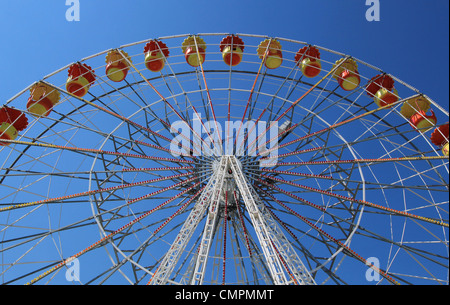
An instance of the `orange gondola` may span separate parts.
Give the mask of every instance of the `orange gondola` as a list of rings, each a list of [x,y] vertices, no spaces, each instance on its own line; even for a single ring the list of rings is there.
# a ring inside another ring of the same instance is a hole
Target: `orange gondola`
[[[127,53],[121,50],[111,50],[107,55],[105,60],[107,65],[106,66],[106,74],[108,78],[112,81],[116,82],[120,82],[124,80],[128,74],[129,68],[129,60],[131,63],[131,59]]]
[[[185,55],[186,62],[193,67],[197,67],[204,63],[206,58],[205,51],[207,46],[205,42],[202,38],[195,36],[190,36],[184,40],[182,44],[182,50]]]
[[[32,86],[30,90],[30,96],[26,106],[28,111],[35,116],[38,117],[42,116],[47,117],[51,112],[54,106],[59,102],[60,98],[59,91],[42,82],[39,82]]]
[[[266,39],[260,43],[257,49],[257,54],[262,61],[265,57],[265,61],[264,65],[269,69],[274,69],[280,67],[283,61],[282,48],[280,42],[275,39]]]
[[[423,96],[415,96],[417,97],[408,98],[403,104],[401,108],[400,112],[404,117],[409,119],[418,111],[424,111],[425,113],[430,109],[431,103],[428,99]]]

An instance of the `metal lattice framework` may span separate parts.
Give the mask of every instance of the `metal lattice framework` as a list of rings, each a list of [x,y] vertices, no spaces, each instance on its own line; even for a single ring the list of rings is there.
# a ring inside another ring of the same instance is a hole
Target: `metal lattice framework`
[[[75,94],[66,87],[68,65],[36,82],[6,102],[4,107],[19,109],[28,118],[28,125],[15,139],[4,138],[11,129],[0,128],[0,277],[3,284],[66,283],[76,271],[80,272],[77,283],[88,284],[380,284],[448,284],[448,190],[448,157],[430,139],[432,132],[448,121],[448,111],[424,94],[394,76],[351,56],[296,40],[245,34],[230,35],[231,59],[239,57],[240,63],[234,66],[225,64],[221,42],[228,33],[171,36],[137,42],[90,56],[73,64],[88,64],[95,78],[84,97]],[[34,115],[27,102],[36,83],[59,95],[48,116]],[[367,92],[377,75],[390,77],[395,84],[395,90],[380,82],[379,89],[387,89],[396,99],[385,106]],[[437,123],[423,113],[418,116],[432,127],[428,130],[412,122],[403,109],[409,105],[414,113],[420,110],[418,98],[434,111]],[[108,55],[113,53],[129,72],[124,80],[112,81],[105,72]],[[313,48],[320,53],[320,73],[314,77],[305,77],[304,64]],[[350,91],[342,84],[342,71],[351,71],[353,64],[360,80]],[[151,60],[165,63],[161,71],[149,71],[146,56],[153,49]],[[187,55],[188,49],[204,50]]]

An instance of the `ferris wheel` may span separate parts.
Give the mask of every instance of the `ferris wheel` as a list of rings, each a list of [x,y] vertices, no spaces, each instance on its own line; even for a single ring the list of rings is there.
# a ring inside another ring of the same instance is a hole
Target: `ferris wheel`
[[[82,284],[294,284],[448,284],[449,236],[448,111],[424,94],[389,73],[351,56],[296,40],[247,34],[204,34],[162,37],[124,45],[73,62],[36,82],[5,103],[0,109],[0,274],[2,284],[58,284],[71,282]]]

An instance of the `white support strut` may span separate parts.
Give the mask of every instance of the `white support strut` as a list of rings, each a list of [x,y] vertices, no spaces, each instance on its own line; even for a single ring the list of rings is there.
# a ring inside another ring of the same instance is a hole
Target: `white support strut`
[[[276,221],[265,207],[255,190],[249,184],[242,171],[235,156],[228,156],[235,181],[248,211],[262,248],[275,284],[290,284],[292,281],[297,284],[304,285],[310,285],[315,284],[314,280],[283,233],[280,227]],[[283,261],[289,270],[292,279],[288,280],[284,272]]]
[[[217,176],[214,187],[213,188],[211,200],[205,226],[195,267],[194,276],[191,283],[193,285],[199,285],[203,283],[204,275],[206,268],[209,250],[210,250],[212,242],[214,235],[214,228],[215,226],[219,208],[219,203],[223,189],[224,180],[226,171],[228,167],[228,162],[227,158],[222,157],[220,163],[214,172]]]
[[[217,170],[212,176],[197,202],[193,208],[180,231],[162,261],[159,267],[148,284],[163,285],[167,284],[169,277],[177,263],[181,255],[203,216],[217,187],[217,181],[220,177]]]

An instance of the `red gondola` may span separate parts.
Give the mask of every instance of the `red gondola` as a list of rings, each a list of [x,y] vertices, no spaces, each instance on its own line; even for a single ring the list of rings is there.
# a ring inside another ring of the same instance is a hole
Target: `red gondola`
[[[244,43],[239,36],[232,35],[228,35],[221,41],[220,46],[220,50],[222,53],[222,57],[225,63],[230,66],[234,66],[238,65],[241,61],[243,56],[244,47]]]
[[[295,56],[295,61],[298,62],[298,66],[301,68],[303,75],[309,78],[312,78],[316,76],[320,73],[321,69],[320,52],[316,47],[310,46],[305,46],[298,51]],[[302,59],[300,63],[299,61]]]
[[[169,55],[169,50],[166,44],[160,41],[152,40],[146,44],[144,48],[145,60],[145,64],[148,70],[155,72],[159,72],[164,68],[165,64],[165,60]]]
[[[79,97],[82,97],[86,95],[90,87],[95,81],[96,78],[94,72],[91,67],[85,64],[77,63],[71,65],[68,71],[68,78],[66,83],[66,87],[67,91]]]
[[[432,134],[430,140],[431,138],[432,143],[441,148],[444,155],[447,156],[449,155],[449,123],[445,123],[447,124],[442,125],[434,130]]]
[[[26,116],[19,110],[5,106],[0,109],[0,139],[9,140],[15,140],[17,137],[19,132],[25,129],[28,125],[28,120]],[[6,146],[10,144],[10,143],[0,141],[0,146]]]

